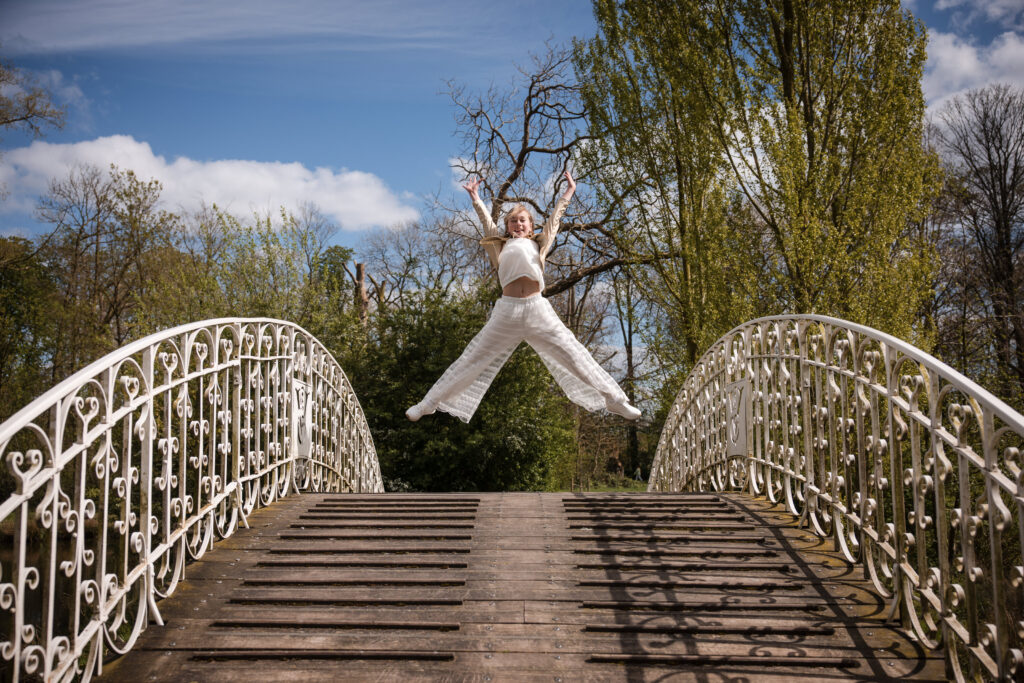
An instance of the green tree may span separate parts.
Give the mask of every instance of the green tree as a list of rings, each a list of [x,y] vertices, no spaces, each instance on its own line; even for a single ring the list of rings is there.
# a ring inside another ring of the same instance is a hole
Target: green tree
[[[599,196],[605,204],[619,204],[614,234],[620,250],[642,255],[666,254],[668,258],[637,258],[629,268],[630,276],[646,299],[655,304],[662,335],[653,328],[646,331],[648,345],[663,362],[670,376],[677,367],[688,368],[712,341],[750,311],[753,268],[743,262],[749,250],[732,238],[727,221],[729,193],[726,158],[716,138],[712,116],[693,76],[703,66],[704,54],[680,34],[701,19],[701,7],[692,2],[663,7],[661,3],[595,1],[598,36],[575,45],[575,61],[595,141],[582,157],[598,183]]]
[[[613,148],[629,174],[652,184],[653,205],[665,207],[655,219],[676,226],[695,242],[692,250],[680,239],[680,260],[665,289],[678,289],[683,305],[699,312],[703,286],[726,300],[708,307],[713,328],[722,331],[749,313],[818,312],[860,321],[904,337],[913,337],[915,315],[926,294],[933,261],[932,251],[914,241],[911,226],[927,208],[938,179],[936,160],[923,146],[924,103],[920,83],[927,39],[922,26],[894,0],[850,0],[822,5],[801,0],[692,0],[676,3],[650,3],[639,0],[595,0],[600,37],[577,49],[578,60],[602,91],[612,94],[605,108],[593,97],[596,128],[613,131]],[[732,264],[734,248],[746,254]],[[744,298],[754,306],[744,311]]]
[[[714,2],[698,35],[704,47],[721,46],[700,73],[700,85],[737,184],[764,235],[770,253],[768,280],[776,283],[783,310],[831,314],[871,325],[905,338],[913,338],[915,316],[927,292],[933,257],[929,250],[913,242],[910,226],[927,210],[939,177],[936,159],[924,146],[924,102],[921,86],[926,40],[925,28],[896,0],[849,0],[821,5],[799,0],[777,0],[767,3],[734,0]]]
[[[37,210],[40,220],[54,226],[52,232],[41,241],[40,256],[46,261],[55,280],[60,299],[56,312],[57,332],[51,357],[52,380],[57,382],[91,361],[139,336],[138,299],[146,294],[161,275],[158,256],[178,218],[159,208],[161,185],[157,180],[144,181],[131,172],[112,167],[107,173],[89,165],[72,168],[67,177],[51,181],[48,193],[40,199]]]
[[[54,312],[58,302],[56,286],[49,267],[38,257],[34,243],[16,237],[0,237],[0,423],[48,388],[50,379],[49,365],[56,328]]]
[[[197,210],[184,215],[159,248],[162,256],[157,279],[138,300],[140,328],[140,334],[148,334],[189,322],[232,315],[230,300],[220,273],[234,258],[235,237],[225,229],[226,222],[215,206],[204,206]]]
[[[485,323],[490,303],[489,294],[459,298],[435,289],[407,292],[400,304],[378,309],[371,322],[371,343],[358,350],[359,356],[342,359],[371,427],[383,474],[390,487],[440,491],[533,490],[546,487],[554,460],[572,447],[572,426],[565,403],[540,359],[526,347],[515,352],[495,380],[470,424],[439,412],[413,424],[403,415],[406,408],[419,400]]]
[[[153,281],[137,297],[138,315],[147,333],[189,322],[216,317],[271,317],[293,321],[313,331],[335,312],[330,297],[336,286],[330,264],[323,262],[330,250],[325,244],[336,228],[312,206],[301,207],[295,214],[282,207],[277,216],[257,215],[242,219],[213,206],[202,208],[178,222],[154,252],[161,264]],[[345,258],[336,264],[336,253],[329,262],[341,266],[351,254],[343,251]]]

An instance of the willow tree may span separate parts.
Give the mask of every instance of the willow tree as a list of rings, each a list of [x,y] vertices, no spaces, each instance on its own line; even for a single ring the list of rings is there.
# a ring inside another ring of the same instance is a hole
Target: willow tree
[[[936,161],[922,145],[924,108],[921,81],[926,39],[924,28],[894,0],[842,0],[836,3],[801,0],[685,0],[675,3],[649,3],[638,0],[594,0],[601,35],[589,45],[591,82],[606,82],[613,97],[591,99],[597,125],[614,131],[615,153],[625,173],[646,165],[650,194],[690,220],[686,227],[694,245],[688,262],[712,270],[689,282],[719,292],[721,280],[752,302],[755,313],[816,312],[841,316],[905,336],[911,335],[916,311],[926,293],[932,252],[914,241],[909,226],[925,211],[938,177]],[[740,249],[745,257],[703,255],[709,249]],[[663,177],[674,167],[679,170],[665,193]],[[745,269],[752,265],[761,271],[754,280]],[[725,316],[746,313],[741,306],[724,312]],[[685,251],[680,254],[680,271],[686,275]],[[691,183],[682,192],[677,186],[681,179]],[[657,153],[656,163],[643,159]]]

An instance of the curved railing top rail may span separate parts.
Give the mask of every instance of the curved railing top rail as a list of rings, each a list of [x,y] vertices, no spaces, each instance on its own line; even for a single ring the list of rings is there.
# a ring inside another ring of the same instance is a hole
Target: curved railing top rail
[[[300,326],[290,322],[272,318],[218,318],[189,323],[155,333],[129,343],[113,351],[81,369],[52,387],[0,424],[0,443],[5,443],[15,434],[50,408],[57,399],[78,388],[85,379],[93,377],[105,369],[128,359],[156,343],[178,337],[183,334],[218,326],[226,326],[238,324],[275,324],[289,326],[313,338],[311,334]]]
[[[649,490],[705,490],[742,489],[783,505],[852,560],[858,560],[879,594],[889,599],[890,611],[928,647],[943,650],[952,678],[1016,680],[1024,669],[1024,444],[1024,417],[991,393],[933,356],[895,337],[859,324],[821,315],[785,315],[754,319],[724,334],[695,364],[669,411],[651,470]]]
[[[973,397],[983,407],[997,414],[1003,420],[1017,431],[1024,433],[1024,416],[983,387],[939,359],[903,340],[871,327],[828,316],[813,314],[805,315],[789,315],[767,316],[751,320],[741,324],[724,334],[703,354],[694,367],[706,362],[717,350],[718,345],[723,341],[734,337],[743,330],[761,324],[775,322],[810,322],[825,323],[846,329],[884,343],[903,355],[927,366],[938,372],[948,382],[965,394]]]
[[[106,651],[126,652],[150,622],[162,623],[156,601],[174,591],[190,561],[203,555],[216,539],[230,536],[254,509],[297,491],[383,491],[375,448],[362,408],[342,368],[318,340],[297,324],[269,318],[222,318],[180,325],[125,345],[59,383],[0,425],[0,566],[0,666],[0,679],[18,681],[26,677],[53,680],[87,679],[101,670]]]

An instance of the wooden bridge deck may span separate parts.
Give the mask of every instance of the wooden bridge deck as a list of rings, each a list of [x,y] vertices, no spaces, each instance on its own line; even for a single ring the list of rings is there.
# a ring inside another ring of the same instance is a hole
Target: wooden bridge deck
[[[159,605],[167,626],[149,628],[132,652],[105,669],[101,681],[411,680],[698,681],[946,680],[941,659],[929,657],[904,633],[883,623],[887,607],[856,570],[779,508],[740,494],[594,494],[504,493],[500,494],[296,495],[250,516],[250,528],[222,542],[188,570],[188,580]]]

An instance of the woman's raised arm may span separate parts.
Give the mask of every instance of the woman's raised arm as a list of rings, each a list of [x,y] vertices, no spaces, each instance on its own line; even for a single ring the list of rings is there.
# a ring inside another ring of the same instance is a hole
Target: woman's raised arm
[[[567,182],[567,187],[562,196],[563,199],[567,201],[571,199],[576,190],[576,183],[569,170],[565,170],[564,175]]]
[[[492,266],[497,270],[498,264],[498,256],[502,246],[501,242],[488,241],[488,238],[499,238],[499,231],[490,214],[480,198],[478,188],[483,178],[471,178],[461,186],[470,194],[474,209],[480,221],[485,238],[482,243]]]
[[[467,191],[474,202],[480,201],[478,192],[478,188],[483,179],[480,178],[472,178],[461,186]]]

